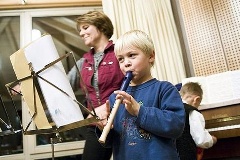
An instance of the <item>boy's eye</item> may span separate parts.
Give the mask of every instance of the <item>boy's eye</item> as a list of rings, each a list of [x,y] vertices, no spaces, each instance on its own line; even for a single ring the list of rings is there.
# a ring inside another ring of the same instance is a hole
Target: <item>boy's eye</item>
[[[137,55],[135,53],[131,53],[130,55],[129,53],[129,57],[135,57]]]
[[[133,57],[134,55],[135,54],[130,54],[129,57]]]
[[[116,59],[120,62],[123,62],[123,58],[118,58]]]

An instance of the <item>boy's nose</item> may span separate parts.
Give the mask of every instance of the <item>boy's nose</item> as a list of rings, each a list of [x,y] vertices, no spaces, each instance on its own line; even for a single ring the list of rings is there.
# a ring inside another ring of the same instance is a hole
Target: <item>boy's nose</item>
[[[125,67],[130,67],[131,65],[130,61],[126,61],[125,63]]]

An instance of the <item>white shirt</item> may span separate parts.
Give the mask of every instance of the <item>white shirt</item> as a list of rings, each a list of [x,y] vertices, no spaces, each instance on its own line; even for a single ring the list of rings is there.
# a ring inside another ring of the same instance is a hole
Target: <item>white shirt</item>
[[[205,128],[205,120],[202,114],[199,112],[195,110],[194,110],[189,113],[189,117],[190,133],[196,145],[201,148],[209,148],[213,146],[213,141],[212,137],[209,133]]]

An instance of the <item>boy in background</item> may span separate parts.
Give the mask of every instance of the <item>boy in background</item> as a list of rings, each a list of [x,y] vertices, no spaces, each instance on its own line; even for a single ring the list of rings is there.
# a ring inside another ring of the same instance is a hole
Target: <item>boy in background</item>
[[[205,128],[205,120],[202,114],[198,111],[198,107],[199,107],[202,100],[203,92],[202,88],[201,87],[198,83],[194,82],[188,82],[182,86],[182,88],[178,87],[180,86],[175,86],[180,90],[180,94],[184,103],[184,106],[186,114],[186,119],[184,131],[181,137],[177,139],[177,148],[179,153],[180,159],[181,160],[199,160],[202,158],[203,154],[203,149],[209,148],[213,146],[217,141],[216,137],[209,134],[209,133]]]

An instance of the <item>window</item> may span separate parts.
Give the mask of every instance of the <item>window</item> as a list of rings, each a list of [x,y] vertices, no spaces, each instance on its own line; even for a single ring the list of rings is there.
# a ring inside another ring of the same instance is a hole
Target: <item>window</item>
[[[11,81],[14,81],[16,78],[13,70],[11,64],[9,57],[11,54],[19,49],[20,35],[20,16],[2,16],[0,19],[0,51],[1,49],[0,56],[0,68],[1,72],[0,89],[1,100],[0,105],[0,128],[3,132],[0,132],[0,156],[3,155],[14,154],[23,152],[23,139],[21,131],[21,120],[20,120],[22,112],[21,106],[21,101],[19,97],[16,97],[12,99],[8,93],[7,88],[4,86]]]
[[[1,48],[0,57],[0,69],[1,73],[0,84],[0,94],[3,98],[4,103],[10,111],[7,112],[14,123],[13,125],[15,130],[21,129],[21,124],[23,125],[23,129],[25,129],[31,119],[31,118],[28,112],[28,108],[20,96],[13,97],[13,101],[16,106],[16,112],[12,112],[11,107],[13,107],[11,99],[9,100],[9,95],[5,86],[5,84],[15,81],[16,78],[9,56],[28,44],[33,40],[43,34],[50,34],[52,38],[60,56],[72,51],[77,60],[89,49],[83,43],[80,38],[79,34],[76,29],[76,24],[75,19],[80,14],[86,13],[90,10],[101,10],[101,8],[93,7],[90,8],[86,7],[68,8],[25,10],[13,11],[0,11],[0,50]],[[60,159],[64,157],[68,157],[72,159],[76,159],[80,157],[83,151],[85,130],[84,127],[73,129],[60,133],[63,142],[57,142],[58,144],[54,146],[54,151],[52,148],[51,138],[55,138],[56,135],[52,133],[47,134],[25,135],[21,132],[10,135],[4,135],[3,137],[3,131],[7,130],[6,126],[0,121],[0,125],[2,132],[0,130],[0,145],[1,143],[0,155],[1,159],[5,160],[18,159],[50,159],[53,153],[56,158]],[[62,60],[63,65],[67,73],[74,64],[72,58],[67,58]],[[78,102],[83,102],[85,96],[77,90],[76,95]],[[8,122],[4,113],[4,108],[0,106],[0,118],[4,121]],[[35,126],[31,124],[29,129],[35,129]],[[17,113],[20,118],[17,118]]]

